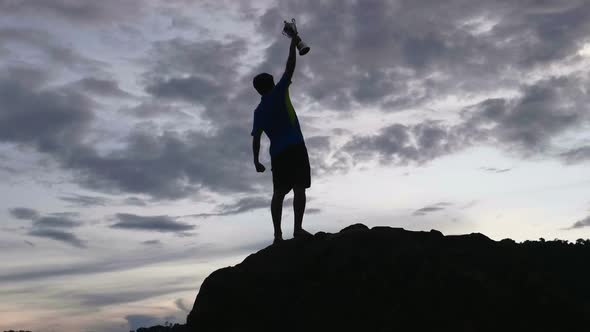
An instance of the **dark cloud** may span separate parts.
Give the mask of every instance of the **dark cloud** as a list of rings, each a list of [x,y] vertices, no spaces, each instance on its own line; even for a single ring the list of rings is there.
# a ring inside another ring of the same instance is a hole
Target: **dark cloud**
[[[226,41],[207,40],[203,41],[193,41],[181,38],[175,38],[154,43],[147,62],[149,68],[143,76],[146,91],[156,98],[167,101],[185,101],[203,108],[201,114],[204,118],[212,121],[214,125],[219,126],[230,123],[249,129],[252,113],[259,100],[259,96],[252,87],[252,77],[240,74],[239,69],[246,66],[240,59],[248,49],[248,40],[232,37]]]
[[[314,0],[296,1],[280,1],[258,19],[258,31],[273,43],[266,49],[265,60],[255,71],[279,72],[284,64],[284,55],[281,51],[288,42],[280,33],[283,17],[300,17],[299,30],[304,40],[311,46],[312,53],[299,59],[298,65],[305,70],[298,70],[293,81],[306,83],[298,85],[304,95],[328,108],[339,110],[352,110],[361,105],[379,105],[391,111],[419,105],[447,94],[464,95],[471,93],[496,91],[498,87],[514,87],[517,82],[515,72],[527,71],[570,59],[587,38],[590,27],[590,4],[582,0],[564,3],[525,1],[521,2],[453,0],[442,4],[435,1],[427,2],[378,0],[374,1],[326,1],[319,5]]]
[[[31,145],[40,151],[60,155],[68,154],[70,148],[82,139],[87,128],[93,117],[91,109],[92,101],[84,96],[71,91],[52,90],[41,88],[38,78],[44,76],[43,72],[28,69],[10,68],[8,69],[0,70],[0,130],[0,141],[12,143]]]
[[[33,227],[36,228],[73,228],[81,226],[81,222],[69,219],[69,218],[61,216],[46,216],[35,219],[33,222]]]
[[[317,214],[321,213],[322,210],[318,208],[308,208],[305,210],[305,214]]]
[[[184,232],[193,230],[196,226],[175,221],[171,216],[141,216],[132,214],[118,213],[115,217],[120,221],[110,226],[114,228],[151,231],[164,232]]]
[[[162,244],[160,240],[155,239],[153,240],[148,240],[141,242],[143,245],[152,246],[161,246]]]
[[[96,196],[91,196],[74,194],[67,196],[60,196],[59,199],[67,202],[72,204],[74,206],[85,207],[105,206],[111,201],[107,198]]]
[[[89,147],[83,147],[61,159],[63,167],[77,171],[77,182],[86,188],[109,193],[131,193],[146,194],[158,199],[178,199],[193,195],[204,189],[220,192],[251,192],[255,190],[256,172],[244,172],[248,167],[252,167],[250,142],[239,137],[248,137],[248,132],[245,128],[225,127],[212,134],[189,131],[179,133],[167,131],[160,135],[141,132],[135,132],[129,135],[125,148],[101,154]]]
[[[137,206],[147,206],[147,202],[144,200],[140,198],[136,197],[127,197],[129,198],[125,198],[122,202],[122,204],[126,205]]]
[[[44,238],[46,238],[62,242],[73,246],[79,248],[86,248],[86,243],[78,238],[75,234],[59,230],[41,228],[43,229],[33,229],[28,233],[29,235]]]
[[[15,208],[9,209],[9,212],[14,218],[24,220],[33,220],[39,217],[39,215],[38,211],[28,208],[19,207]]]
[[[55,157],[61,167],[74,173],[74,181],[88,189],[112,194],[127,193],[147,194],[157,199],[176,199],[196,194],[203,189],[221,192],[251,192],[255,190],[255,172],[243,172],[244,168],[251,164],[250,142],[237,137],[249,137],[249,124],[243,125],[247,121],[232,120],[243,127],[224,127],[212,132],[204,133],[195,131],[177,132],[167,131],[160,134],[156,132],[133,132],[120,144],[123,148],[100,153],[96,147],[84,143],[84,138],[93,118],[92,100],[72,90],[50,90],[41,88],[38,77],[43,72],[6,70],[0,76],[0,103],[7,106],[0,109],[0,141],[30,145]]]
[[[235,39],[226,42],[213,40],[195,41],[179,38],[175,38],[167,40],[154,42],[149,59],[150,71],[145,73],[146,84],[152,79],[165,78],[197,77],[214,81],[219,84],[226,83],[238,77],[239,58],[247,49],[247,40]],[[233,86],[225,86],[226,90],[232,90]],[[191,96],[187,94],[186,99],[192,100]]]
[[[118,82],[108,79],[101,79],[97,78],[87,77],[71,84],[71,87],[77,89],[81,92],[99,96],[100,97],[113,97],[126,98],[133,96],[127,92],[123,90],[119,87]]]
[[[31,220],[32,224],[28,231],[28,235],[56,240],[79,248],[86,248],[86,243],[78,238],[74,233],[63,231],[63,229],[69,229],[81,226],[82,224],[80,221],[72,220],[71,217],[75,217],[79,214],[69,212],[55,213],[45,216],[40,216],[39,212],[32,209],[19,207],[8,210],[12,216],[18,219]],[[36,246],[33,243],[25,240],[26,243],[32,246]]]
[[[575,128],[589,118],[585,108],[590,99],[583,87],[585,81],[572,77],[553,77],[539,81],[530,85],[526,85],[521,88],[521,96],[511,99],[498,98],[494,99],[488,99],[472,107],[467,108],[461,113],[466,121],[464,125],[469,127],[473,130],[484,132],[495,141],[502,143],[507,147],[528,154],[545,152],[551,144],[553,138],[569,129]]]
[[[567,151],[560,154],[560,157],[564,160],[569,164],[579,163],[584,162],[590,160],[590,146],[584,146],[577,148],[571,149]]]
[[[80,216],[80,213],[78,212],[55,212],[48,214],[53,217],[66,218],[76,218]]]
[[[570,227],[567,229],[578,229],[590,226],[590,216],[576,222]]]
[[[452,205],[452,203],[444,202],[440,202],[435,204],[421,208],[415,211],[414,211],[412,215],[417,216],[423,216],[430,213],[440,211],[445,209],[445,207]]]
[[[41,16],[52,15],[60,19],[65,19],[77,23],[82,23],[86,24],[90,23],[109,22],[119,19],[128,18],[132,18],[131,13],[139,17],[145,6],[140,6],[140,2],[134,1],[127,1],[123,3],[119,1],[111,0],[96,2],[86,2],[63,0],[46,0],[42,1],[28,0],[0,0],[0,13],[7,15],[18,15],[27,14],[33,16]]]
[[[411,162],[421,164],[436,158],[459,150],[469,145],[471,139],[467,134],[463,134],[456,127],[448,126],[436,121],[424,121],[426,122],[408,126],[400,124],[394,124],[380,130],[377,134],[368,136],[357,136],[344,145],[342,150],[352,156],[355,161],[371,160],[377,157],[381,163],[386,164],[392,163],[404,165]]]

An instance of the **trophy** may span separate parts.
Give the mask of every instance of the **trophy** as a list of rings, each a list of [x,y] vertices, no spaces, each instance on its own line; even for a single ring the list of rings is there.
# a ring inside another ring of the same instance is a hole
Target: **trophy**
[[[305,44],[298,35],[297,29],[296,26],[295,19],[293,18],[291,23],[284,21],[284,28],[282,32],[283,34],[284,35],[290,38],[297,38],[296,40],[297,44],[296,46],[299,51],[299,54],[302,56],[306,54],[310,51],[310,47]]]

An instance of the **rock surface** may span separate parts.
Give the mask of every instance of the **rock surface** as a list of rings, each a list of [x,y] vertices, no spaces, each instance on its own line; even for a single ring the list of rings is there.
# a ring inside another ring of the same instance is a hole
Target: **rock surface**
[[[446,236],[437,231],[415,232],[389,227],[375,227],[371,229],[360,223],[348,227],[336,234],[318,233],[310,239],[286,241],[266,248],[248,257],[240,264],[215,271],[203,282],[193,308],[187,319],[186,330],[195,332],[222,331],[492,331],[561,331],[590,328],[590,241],[579,241],[575,244],[564,241],[527,241],[519,244],[511,240],[494,241],[481,234]]]

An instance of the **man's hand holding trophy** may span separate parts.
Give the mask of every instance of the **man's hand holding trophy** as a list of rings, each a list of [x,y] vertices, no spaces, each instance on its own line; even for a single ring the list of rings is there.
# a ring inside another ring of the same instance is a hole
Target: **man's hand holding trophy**
[[[288,37],[294,39],[295,39],[296,46],[299,51],[299,54],[302,56],[306,54],[310,51],[310,47],[305,44],[298,35],[297,29],[296,26],[295,19],[292,19],[292,22],[290,22],[284,21],[284,28],[282,33]]]

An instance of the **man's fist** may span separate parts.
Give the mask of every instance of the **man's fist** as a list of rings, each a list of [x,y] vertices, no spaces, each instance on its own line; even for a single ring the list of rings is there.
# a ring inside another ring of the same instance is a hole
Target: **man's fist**
[[[255,163],[255,165],[257,172],[264,172],[265,170],[265,166],[262,164],[258,162],[259,163]]]

